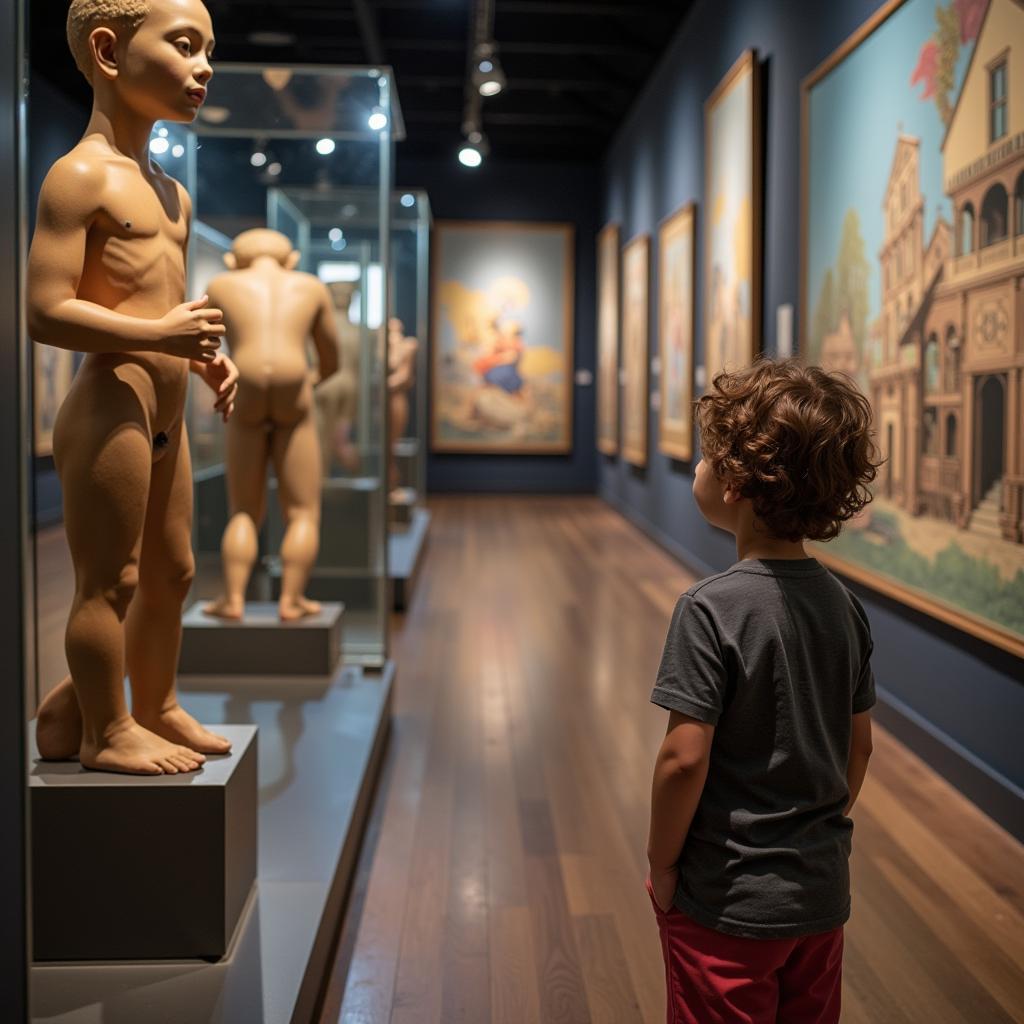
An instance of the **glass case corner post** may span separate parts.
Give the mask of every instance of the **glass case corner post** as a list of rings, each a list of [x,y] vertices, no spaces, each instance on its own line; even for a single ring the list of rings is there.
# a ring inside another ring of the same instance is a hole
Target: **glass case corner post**
[[[25,724],[31,707],[30,688],[34,688],[34,584],[29,542],[29,464],[31,450],[28,411],[28,373],[31,351],[24,318],[24,287],[27,243],[26,108],[26,6],[19,0],[0,0],[0,235],[8,241],[0,250],[0,383],[0,480],[4,484],[0,507],[0,603],[6,610],[0,618],[0,641],[6,685],[0,688],[0,861],[4,865],[0,890],[5,910],[0,917],[0,946],[5,952],[4,969],[0,976],[0,995],[6,1019],[17,1022],[29,1019],[28,971],[30,958],[29,819],[27,776],[28,750]]]
[[[416,297],[417,321],[416,328],[419,345],[417,353],[417,384],[415,396],[415,405],[417,443],[415,485],[420,504],[426,504],[426,458],[429,423],[427,410],[428,402],[430,324],[429,320],[430,288],[430,244],[432,217],[428,194],[424,191],[415,192],[416,204],[416,257],[417,293]]]

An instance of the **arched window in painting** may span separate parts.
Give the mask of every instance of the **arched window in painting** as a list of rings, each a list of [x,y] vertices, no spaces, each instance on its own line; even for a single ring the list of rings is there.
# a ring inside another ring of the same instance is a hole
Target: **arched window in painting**
[[[926,455],[939,455],[938,410],[934,407],[925,407],[923,418],[923,450]]]
[[[1014,192],[1015,198],[1016,221],[1015,228],[1015,234],[1019,236],[1024,235],[1024,171],[1022,171],[1017,180]]]
[[[951,412],[947,414],[945,424],[945,456],[952,458],[958,456],[958,439],[957,435],[958,425],[957,417],[955,413]]]
[[[1006,191],[1002,184],[996,183],[989,188],[983,200],[981,210],[981,233],[980,246],[984,247],[992,245],[1005,239],[1008,233],[1008,199]]]
[[[924,355],[924,386],[926,394],[933,394],[939,392],[939,348],[937,335],[933,332],[929,336],[925,346]]]
[[[974,225],[975,215],[973,205],[969,202],[961,209],[958,254],[965,255],[973,251],[974,245]]]
[[[945,340],[945,350],[943,354],[944,380],[944,391],[949,394],[960,390],[960,343],[955,326],[951,324],[946,327]]]

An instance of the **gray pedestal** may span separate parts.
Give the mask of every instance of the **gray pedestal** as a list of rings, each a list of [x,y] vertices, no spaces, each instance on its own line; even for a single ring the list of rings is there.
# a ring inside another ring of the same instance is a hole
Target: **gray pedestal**
[[[426,509],[416,507],[410,526],[407,530],[392,532],[389,537],[389,548],[388,563],[392,586],[393,606],[396,611],[403,611],[408,607],[418,574],[426,544],[431,515]]]
[[[403,487],[392,491],[389,495],[389,515],[392,526],[401,529],[406,529],[411,525],[418,502],[418,494],[413,488]]]
[[[275,603],[247,603],[243,620],[234,622],[205,615],[202,611],[203,602],[196,602],[184,614],[182,644],[178,670],[180,675],[330,675],[340,661],[343,605],[335,603],[324,604],[320,613],[294,622],[280,622]]]
[[[35,960],[137,960],[223,957],[228,948],[257,872],[257,729],[253,726],[217,726],[233,742],[231,755],[209,758],[201,771],[173,776],[140,777],[87,771],[75,762],[48,763],[37,760],[33,725],[30,773],[33,932]]]

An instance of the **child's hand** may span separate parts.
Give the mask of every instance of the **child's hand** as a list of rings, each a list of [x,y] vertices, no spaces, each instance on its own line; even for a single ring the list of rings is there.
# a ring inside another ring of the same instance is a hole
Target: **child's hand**
[[[678,870],[675,866],[666,870],[657,870],[652,868],[650,872],[650,882],[655,902],[664,914],[672,908],[678,882]]]

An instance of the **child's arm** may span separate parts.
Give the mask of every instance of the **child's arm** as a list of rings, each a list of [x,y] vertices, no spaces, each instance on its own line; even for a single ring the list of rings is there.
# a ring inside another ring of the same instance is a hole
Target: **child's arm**
[[[671,711],[666,736],[658,753],[652,784],[651,815],[648,851],[652,882],[659,905],[667,906],[674,894],[676,864],[680,855],[707,777],[714,727],[676,711]],[[673,893],[668,893],[669,884],[659,887],[659,879],[670,883]]]
[[[106,176],[96,162],[68,156],[57,162],[48,174],[41,191],[37,221],[29,258],[27,308],[29,332],[35,341],[80,352],[124,352],[159,351],[178,356],[207,360],[214,358],[223,326],[218,323],[220,312],[205,308],[205,299],[179,305],[158,320],[126,315],[77,297],[84,267],[89,229],[100,212],[100,201]]]
[[[869,759],[872,752],[872,732],[870,711],[866,711],[852,715],[853,725],[847,771],[849,799],[844,813],[849,814],[860,792],[866,773]]]

